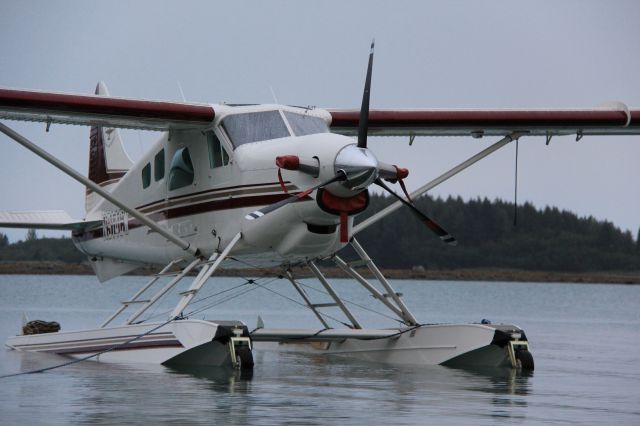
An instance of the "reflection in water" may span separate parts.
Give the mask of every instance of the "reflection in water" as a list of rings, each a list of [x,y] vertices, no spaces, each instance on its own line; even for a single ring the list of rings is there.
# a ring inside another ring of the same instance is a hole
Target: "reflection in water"
[[[526,396],[530,394],[531,386],[530,380],[533,376],[533,371],[520,370],[499,367],[499,368],[480,368],[466,371],[477,377],[482,377],[484,380],[475,384],[467,387],[466,390],[470,390],[476,392],[485,393],[493,395],[491,401],[494,407],[492,416],[497,417],[518,418],[522,418],[514,408],[526,408],[528,405]]]
[[[161,366],[119,365],[84,362],[43,373],[13,377],[0,381],[0,424],[138,424],[142,423],[211,424],[441,424],[566,423],[591,424],[639,424],[640,413],[638,409],[640,373],[637,352],[638,308],[640,304],[640,286],[558,286],[543,284],[478,283],[423,283],[406,281],[397,284],[422,319],[431,317],[453,322],[475,320],[490,312],[503,321],[521,320],[535,346],[536,372],[527,375],[510,369],[463,370],[437,366],[429,367],[391,366],[344,359],[270,351],[255,352],[255,368],[251,379],[232,369],[176,370]],[[114,292],[113,304],[129,296],[138,278],[125,278],[133,287],[112,287],[108,290],[75,277],[27,277],[17,286],[16,277],[0,278],[0,333],[5,338],[19,330],[22,310],[39,317],[62,319],[69,330],[98,322],[111,312],[104,310],[105,296]],[[246,311],[247,306],[264,306],[263,318],[272,326],[286,326],[300,317],[255,292],[247,294],[255,299],[238,301],[215,315],[255,322],[255,311]],[[56,365],[68,359],[60,356],[0,350],[0,372],[5,374]],[[336,282],[336,289],[347,298],[357,300],[349,281]],[[512,304],[513,300],[527,300],[527,304]],[[275,322],[282,315],[286,324]]]
[[[192,367],[178,366],[167,366],[167,374],[176,374],[176,378],[187,377],[193,377],[207,380],[213,385],[212,389],[216,391],[233,392],[244,389],[241,387],[236,387],[236,384],[243,382],[250,382],[253,377],[253,370],[242,370],[225,367],[218,367],[196,366]],[[244,390],[248,389],[245,385]]]
[[[460,369],[438,366],[393,367],[379,366],[376,370],[378,378],[384,379],[384,387],[393,386],[393,393],[399,397],[393,399],[395,412],[414,413],[416,403],[429,405],[429,410],[439,405],[444,409],[451,409],[452,404],[459,413],[466,411],[471,418],[481,415],[495,417],[525,418],[524,410],[528,405],[527,400],[531,387],[532,372],[523,372],[508,368]],[[370,377],[371,368],[362,370],[363,378]],[[454,403],[459,399],[465,401],[463,406]],[[358,377],[358,368],[350,373]],[[477,404],[468,403],[475,400]]]
[[[267,351],[256,353],[256,365],[253,374],[227,368],[172,368],[151,365],[127,366],[89,362],[77,364],[55,374],[46,374],[69,399],[58,401],[59,406],[72,414],[70,420],[83,423],[116,423],[172,421],[189,423],[205,420],[212,423],[241,424],[260,422],[267,423],[333,421],[356,424],[366,419],[387,419],[402,423],[417,423],[436,412],[444,413],[454,411],[457,418],[525,418],[531,376],[522,374],[511,369],[464,370],[438,366],[394,366],[350,360],[346,358]],[[24,353],[25,367],[35,368],[58,361],[61,357]],[[25,386],[22,391],[39,394],[33,386]],[[48,360],[33,360],[34,355]]]

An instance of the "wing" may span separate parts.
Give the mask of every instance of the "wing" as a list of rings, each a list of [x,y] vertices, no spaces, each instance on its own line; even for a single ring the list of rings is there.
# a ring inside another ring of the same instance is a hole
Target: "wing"
[[[0,211],[0,228],[30,228],[41,229],[64,230],[78,230],[87,229],[93,226],[100,225],[103,221],[88,221],[73,219],[64,211],[56,210],[58,211]]]
[[[5,119],[54,123],[141,129],[162,131],[171,129],[204,128],[212,122],[216,114],[211,105],[180,102],[155,101],[92,95],[84,95],[0,88],[0,119]]]
[[[615,103],[609,106],[591,109],[564,109],[474,110],[437,110],[433,109],[405,110],[371,110],[369,116],[369,134],[381,136],[470,136],[478,138],[484,136],[503,136],[518,131],[526,134],[551,136],[572,134],[583,135],[640,134],[640,109],[630,109],[620,103]],[[328,109],[332,118],[331,131],[346,135],[357,135],[359,116],[359,110],[350,110]]]

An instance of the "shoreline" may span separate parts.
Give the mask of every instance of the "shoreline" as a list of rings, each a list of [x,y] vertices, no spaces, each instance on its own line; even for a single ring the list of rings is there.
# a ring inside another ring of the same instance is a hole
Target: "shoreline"
[[[520,282],[567,283],[588,283],[621,284],[635,285],[640,283],[640,271],[634,272],[613,272],[609,271],[597,272],[570,272],[482,269],[438,270],[423,270],[381,269],[386,278],[393,279],[428,280],[451,281],[497,281]],[[49,261],[23,261],[21,262],[0,262],[0,274],[7,275],[95,275],[89,263],[69,263]],[[272,269],[219,269],[217,276],[278,276],[282,271],[273,267]],[[324,274],[330,278],[347,278],[346,274],[337,267],[322,268]],[[139,269],[127,275],[144,276],[155,274],[160,268],[148,266]],[[297,278],[307,278],[312,275],[304,268],[297,267],[292,270]],[[374,277],[367,269],[357,268],[358,272],[368,279]]]

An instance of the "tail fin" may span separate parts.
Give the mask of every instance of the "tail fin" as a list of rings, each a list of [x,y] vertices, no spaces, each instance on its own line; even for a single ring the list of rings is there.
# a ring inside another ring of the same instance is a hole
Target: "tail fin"
[[[94,126],[90,131],[90,143],[88,176],[90,180],[106,189],[108,189],[117,183],[133,164],[131,160],[124,149],[120,135],[117,129],[111,128],[106,128]],[[85,208],[87,212],[91,211],[96,205],[100,199],[93,191],[87,190],[85,201]],[[109,96],[108,90],[106,86],[103,82],[99,82],[96,87],[95,94],[100,95]]]

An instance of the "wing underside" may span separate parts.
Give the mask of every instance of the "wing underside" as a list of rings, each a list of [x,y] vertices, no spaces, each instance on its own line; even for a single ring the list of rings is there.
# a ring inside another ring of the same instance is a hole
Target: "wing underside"
[[[484,136],[504,136],[516,132],[521,134],[537,136],[546,136],[575,134],[580,135],[611,135],[640,134],[640,110],[627,108],[624,104],[617,104],[607,107],[588,109],[563,109],[473,110],[431,110],[427,109],[415,110],[371,110],[369,114],[369,135],[376,136],[471,136],[477,138]],[[359,118],[359,110],[347,110],[329,109],[332,118],[331,131],[337,133],[352,136],[357,134]]]

